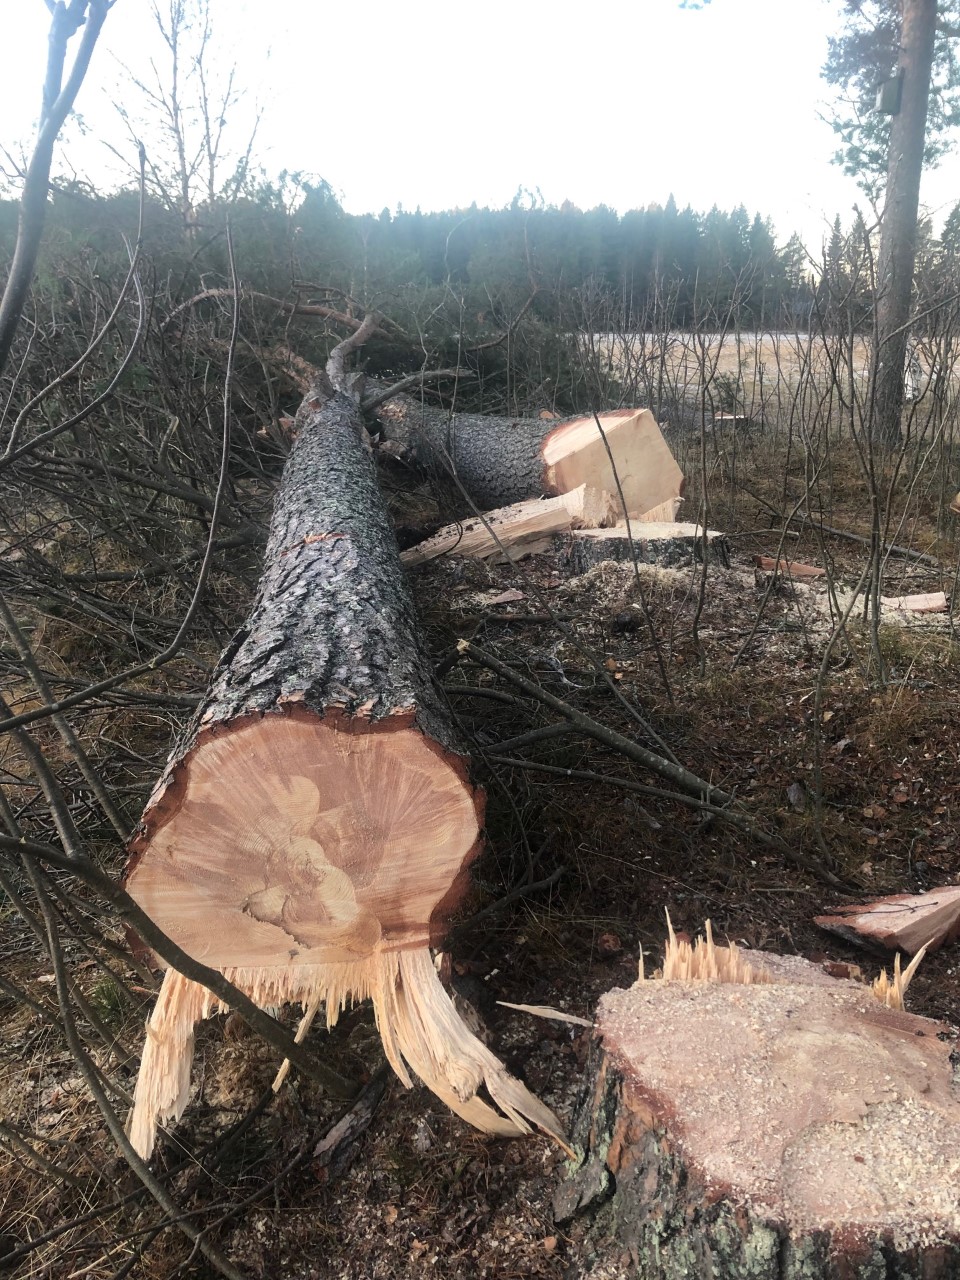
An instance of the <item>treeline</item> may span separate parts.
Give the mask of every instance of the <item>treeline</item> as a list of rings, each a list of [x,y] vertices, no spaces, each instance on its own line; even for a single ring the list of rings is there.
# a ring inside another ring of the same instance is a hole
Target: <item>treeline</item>
[[[740,206],[728,212],[715,207],[703,215],[688,206],[679,210],[674,198],[620,215],[603,205],[584,211],[567,202],[557,208],[521,195],[501,210],[479,207],[427,213],[403,210],[356,217],[343,213],[327,186],[309,187],[295,217],[304,240],[320,246],[340,241],[347,256],[358,242],[366,275],[377,280],[418,279],[429,285],[482,286],[493,291],[533,286],[546,292],[584,291],[620,298],[625,323],[637,325],[668,301],[678,327],[688,327],[735,310],[737,324],[766,324],[785,314],[807,315],[811,298],[810,262],[797,236],[778,248],[771,220]],[[550,304],[546,295],[538,301],[542,309]]]
[[[826,243],[809,252],[795,235],[779,246],[770,219],[739,206],[731,211],[680,209],[673,199],[620,215],[605,206],[583,211],[568,203],[556,208],[521,192],[508,206],[428,212],[399,210],[357,216],[346,213],[327,184],[284,173],[276,182],[260,182],[233,201],[192,210],[189,220],[154,197],[144,202],[144,265],[171,308],[200,290],[224,286],[229,278],[225,230],[228,217],[233,230],[238,270],[245,285],[281,299],[339,296],[385,312],[413,342],[417,350],[384,352],[385,373],[421,359],[427,347],[443,368],[510,332],[518,316],[538,361],[562,359],[563,337],[576,332],[787,329],[868,332],[872,323],[875,246],[870,227],[857,223],[845,230],[838,219]],[[138,193],[127,191],[102,196],[79,184],[53,193],[34,293],[54,306],[58,295],[69,308],[76,281],[90,272],[118,284],[127,270],[127,247],[138,225]],[[960,204],[937,238],[924,227],[917,271],[920,330],[960,278]],[[16,237],[17,205],[0,201],[0,259],[9,260]]]
[[[535,312],[546,322],[570,325],[569,298],[617,298],[620,323],[641,325],[650,314],[668,307],[677,328],[730,319],[745,326],[781,323],[810,314],[811,264],[797,236],[778,247],[770,219],[742,207],[698,213],[672,199],[621,215],[604,206],[584,211],[568,203],[552,207],[521,193],[504,209],[473,207],[439,212],[383,210],[379,216],[346,214],[325,182],[303,183],[286,173],[275,183],[263,183],[230,207],[245,276],[264,288],[281,289],[294,278],[335,286],[366,302],[387,300],[400,289],[453,286],[469,297],[472,310],[536,291]],[[46,252],[48,259],[72,245],[115,252],[119,228],[129,235],[136,199],[128,192],[103,197],[78,186],[60,191],[53,197]],[[187,257],[210,266],[217,264],[225,210],[200,209],[187,228],[176,213],[149,201],[146,222],[151,255],[171,261]],[[0,243],[5,251],[15,235],[16,211],[12,203],[0,205]]]

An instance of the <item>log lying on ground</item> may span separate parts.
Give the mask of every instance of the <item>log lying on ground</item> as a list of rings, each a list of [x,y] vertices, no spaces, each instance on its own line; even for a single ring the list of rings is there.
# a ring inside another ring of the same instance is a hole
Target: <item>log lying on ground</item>
[[[392,450],[422,469],[445,474],[451,465],[476,506],[487,511],[536,497],[556,496],[584,485],[613,493],[623,514],[616,481],[619,477],[627,514],[639,517],[648,512],[675,514],[675,501],[682,496],[683,476],[650,410],[623,409],[598,414],[616,467],[616,478],[600,431],[592,414],[557,422],[523,418],[514,419],[465,414],[449,414],[402,395],[389,400],[375,411],[383,438]]]
[[[922,948],[932,951],[944,944],[960,938],[960,886],[945,886],[940,889],[917,895],[905,894],[884,897],[868,903],[844,905],[816,918],[814,922],[820,927],[858,945],[904,951],[913,956]]]
[[[644,1280],[721,1280],[942,1280],[960,1275],[960,1102],[944,1026],[883,1005],[861,984],[833,979],[805,960],[741,951],[728,974],[725,960],[715,981],[641,981],[629,990],[611,992],[600,1001],[587,1085],[578,1108],[572,1140],[583,1158],[554,1198],[560,1222],[587,1210],[594,1215],[588,1234],[591,1249],[629,1253]]]
[[[630,563],[635,555],[638,561],[666,565],[703,558],[705,541],[708,557],[729,565],[729,549],[724,534],[687,522],[630,521],[629,537],[625,521],[603,528],[577,530],[556,539],[555,549],[573,574],[582,574],[603,561]]]
[[[550,549],[552,535],[575,528],[593,528],[615,523],[616,507],[611,494],[582,485],[576,489],[553,498],[529,500],[486,513],[485,518],[474,517],[446,526],[424,541],[401,553],[401,560],[413,567],[443,555],[453,554],[461,557],[502,561],[513,551],[513,558]]]
[[[529,1131],[530,1122],[556,1135],[558,1122],[462,1024],[436,974],[428,946],[438,941],[467,884],[468,865],[478,849],[481,803],[446,710],[436,693],[354,400],[328,387],[305,399],[273,514],[263,577],[249,618],[220,661],[211,688],[152,796],[131,849],[127,889],[140,905],[188,954],[220,970],[263,1007],[298,1001],[306,1008],[304,1027],[323,1001],[329,1026],[348,1001],[372,997],[387,1058],[407,1085],[408,1066],[457,1112],[481,1129],[508,1135]],[[149,1026],[129,1133],[144,1157],[152,1150],[157,1122],[180,1117],[189,1093],[194,1024],[215,1007],[209,992],[169,970]]]

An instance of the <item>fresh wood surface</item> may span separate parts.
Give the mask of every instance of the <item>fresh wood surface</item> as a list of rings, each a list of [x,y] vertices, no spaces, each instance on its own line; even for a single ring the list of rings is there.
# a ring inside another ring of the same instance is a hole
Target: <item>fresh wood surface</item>
[[[604,996],[598,1009],[596,1037],[571,1139],[581,1153],[579,1167],[558,1191],[554,1205],[560,1222],[589,1210],[596,1240],[615,1240],[639,1263],[638,1274],[650,1280],[721,1277],[725,1280],[851,1280],[954,1277],[960,1267],[960,1109],[949,1041],[942,1025],[885,1005],[862,983],[833,979],[808,961],[743,950],[711,980],[650,979]]]
[[[554,498],[530,500],[486,513],[483,518],[474,517],[446,526],[424,541],[401,553],[401,561],[414,567],[442,555],[451,554],[466,558],[506,560],[510,551],[523,556],[549,547],[551,535],[574,528],[591,528],[613,523],[616,519],[616,506],[610,493],[582,486]]]
[[[684,478],[651,413],[644,409],[619,409],[598,414],[603,436],[592,413],[561,421],[532,418],[502,418],[465,414],[448,414],[401,394],[376,410],[383,440],[397,453],[422,469],[443,474],[453,470],[479,509],[489,511],[534,497],[555,496],[583,485],[610,492],[624,512],[616,482],[619,477],[628,515],[638,516],[681,497]],[[613,457],[613,467],[604,442],[604,434]]]
[[[960,886],[949,885],[921,894],[902,894],[883,897],[868,903],[847,904],[815,918],[815,923],[822,928],[860,945],[903,951],[912,956],[925,947],[931,951],[960,937]]]

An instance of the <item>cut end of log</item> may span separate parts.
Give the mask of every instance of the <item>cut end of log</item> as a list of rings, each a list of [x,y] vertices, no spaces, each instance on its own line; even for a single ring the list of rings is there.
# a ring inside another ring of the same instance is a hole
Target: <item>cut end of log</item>
[[[342,1009],[369,997],[388,1061],[402,1082],[411,1087],[411,1070],[453,1111],[481,1131],[505,1137],[521,1136],[537,1128],[563,1145],[561,1122],[467,1029],[440,980],[427,948],[379,952],[352,964],[299,966],[280,969],[228,969],[224,975],[262,1008],[297,1001],[307,1010],[299,1039],[319,1005],[325,1003],[327,1026],[334,1026]],[[145,1160],[152,1154],[158,1125],[180,1119],[189,1097],[195,1022],[211,1014],[219,1002],[203,988],[169,969],[147,1029],[147,1037],[128,1130],[132,1145]]]
[[[220,970],[352,963],[386,947],[424,947],[445,921],[454,898],[461,895],[479,836],[478,800],[458,758],[446,754],[400,715],[380,722],[296,713],[295,705],[283,713],[247,717],[206,735],[146,815],[149,854],[136,862],[128,878],[128,891],[159,926],[192,957]]]
[[[683,475],[651,411],[645,409],[605,412],[599,415],[606,444],[592,415],[565,422],[547,436],[542,446],[547,492],[563,493],[583,485],[610,492],[617,497],[619,517],[625,515],[640,517],[657,509],[662,513],[682,495]],[[614,459],[616,475],[610,461],[607,445]],[[668,518],[673,519],[675,507]]]

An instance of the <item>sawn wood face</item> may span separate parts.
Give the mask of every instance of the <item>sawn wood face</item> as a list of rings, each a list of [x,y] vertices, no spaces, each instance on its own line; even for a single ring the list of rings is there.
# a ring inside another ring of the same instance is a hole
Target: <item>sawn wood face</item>
[[[192,956],[218,968],[354,962],[378,949],[427,945],[433,917],[469,861],[479,833],[473,797],[462,776],[415,727],[358,732],[316,719],[278,714],[252,718],[235,730],[208,737],[195,751],[165,824],[152,835],[148,854],[129,875],[129,891],[158,924]]]

